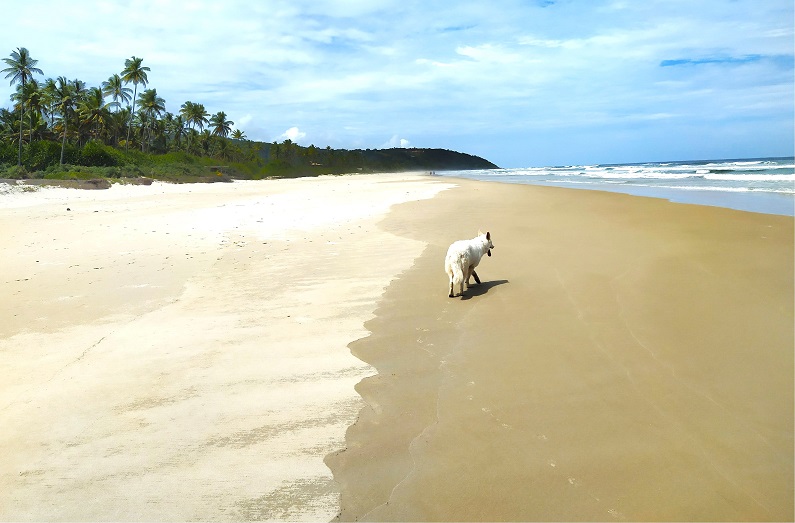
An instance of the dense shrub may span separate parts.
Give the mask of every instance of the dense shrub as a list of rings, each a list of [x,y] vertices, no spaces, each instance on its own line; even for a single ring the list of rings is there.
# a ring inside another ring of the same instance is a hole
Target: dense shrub
[[[44,179],[57,180],[87,180],[97,178],[98,176],[96,172],[91,172],[89,168],[71,165],[64,165],[49,169],[44,176]]]
[[[91,140],[87,143],[80,152],[79,165],[89,166],[108,167],[117,165],[117,158],[112,147],[106,146],[99,142]]]
[[[10,143],[0,142],[0,164],[16,164],[18,157],[18,148]]]
[[[26,167],[32,171],[40,171],[45,169],[50,166],[59,164],[61,152],[61,144],[57,142],[48,140],[42,140],[31,143],[24,149],[23,162]],[[74,146],[67,144],[63,154],[65,158],[74,156]]]
[[[150,155],[149,157],[154,165],[179,164],[196,164],[196,157],[188,154],[182,151],[173,151],[168,153],[160,155]]]
[[[13,165],[9,164],[2,164],[2,170],[0,170],[0,178],[15,179],[25,179],[30,178],[30,174],[24,166],[17,166],[15,162]]]
[[[117,156],[117,163],[120,165],[131,165],[142,166],[151,164],[152,155],[147,154],[135,149],[131,149],[126,151],[120,148],[121,149],[114,149],[114,151]]]

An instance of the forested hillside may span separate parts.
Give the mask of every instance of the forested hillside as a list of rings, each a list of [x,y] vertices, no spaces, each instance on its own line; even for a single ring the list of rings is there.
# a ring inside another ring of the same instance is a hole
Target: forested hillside
[[[265,143],[248,140],[244,131],[236,127],[223,110],[210,115],[202,103],[185,100],[174,113],[167,110],[167,102],[148,83],[149,67],[143,66],[143,59],[134,56],[126,60],[120,72],[112,74],[98,86],[90,86],[81,80],[62,76],[40,80],[36,77],[44,74],[26,48],[18,48],[2,61],[8,66],[1,71],[16,89],[12,94],[10,108],[0,108],[0,178],[35,179],[150,178],[182,182],[348,173],[413,170],[476,169],[497,167],[482,158],[440,149],[340,150],[298,145],[289,140],[279,143]]]

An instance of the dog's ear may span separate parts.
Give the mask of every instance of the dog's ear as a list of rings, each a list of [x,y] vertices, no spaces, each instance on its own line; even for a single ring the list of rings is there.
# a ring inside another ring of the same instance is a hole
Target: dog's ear
[[[486,239],[490,241],[490,232],[487,232],[486,235]]]

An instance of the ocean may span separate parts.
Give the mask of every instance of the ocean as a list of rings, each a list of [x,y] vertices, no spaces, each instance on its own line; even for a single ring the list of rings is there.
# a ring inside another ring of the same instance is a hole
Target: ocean
[[[795,212],[795,157],[665,162],[599,165],[542,167],[457,171],[434,171],[435,175],[460,177],[486,181],[555,186],[618,192],[641,196],[663,198],[674,202],[716,206],[752,212],[793,216]]]

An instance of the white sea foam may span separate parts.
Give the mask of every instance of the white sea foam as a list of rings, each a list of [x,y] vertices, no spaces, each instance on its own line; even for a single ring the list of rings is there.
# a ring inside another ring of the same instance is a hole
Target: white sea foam
[[[792,206],[785,202],[795,194],[795,160],[791,158],[762,159],[688,162],[672,162],[614,165],[577,165],[467,171],[457,171],[443,174],[479,179],[518,183],[553,185],[631,192],[635,187],[648,194],[656,190],[668,194],[672,191],[690,195],[689,201],[699,200],[698,194],[710,194],[710,204],[714,204],[714,194],[720,192],[762,199],[778,195],[782,196],[784,211],[776,210],[777,214],[793,214]],[[767,212],[758,208],[767,203],[749,205],[757,212]],[[727,202],[726,206],[736,207],[736,202]]]
[[[705,174],[704,178],[708,180],[742,181],[766,181],[789,182],[795,182],[795,174]]]

